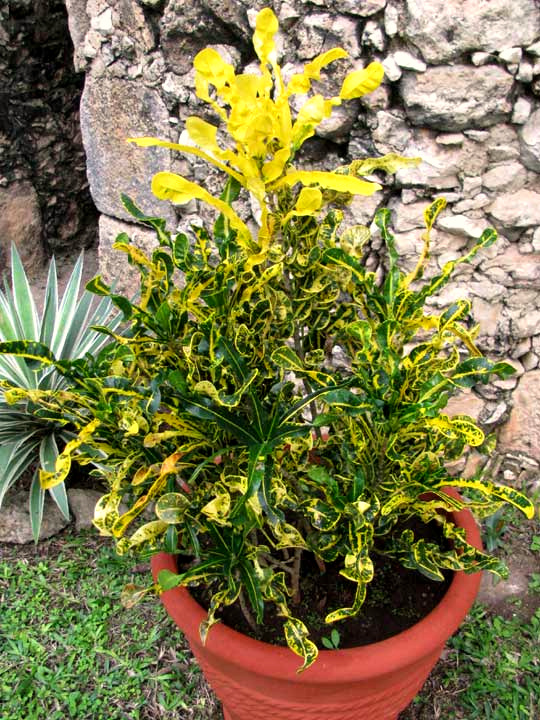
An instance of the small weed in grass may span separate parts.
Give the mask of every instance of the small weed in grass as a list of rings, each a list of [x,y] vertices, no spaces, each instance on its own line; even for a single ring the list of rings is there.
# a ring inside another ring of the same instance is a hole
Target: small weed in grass
[[[221,714],[179,632],[175,630],[158,601],[152,598],[133,610],[125,610],[118,601],[122,588],[134,579],[124,560],[118,558],[112,549],[89,534],[23,551],[4,547],[0,560],[0,633],[2,648],[0,656],[0,720],[151,720],[166,717],[170,720],[218,720]]]
[[[540,573],[532,573],[530,577],[528,586],[531,593],[540,593]]]

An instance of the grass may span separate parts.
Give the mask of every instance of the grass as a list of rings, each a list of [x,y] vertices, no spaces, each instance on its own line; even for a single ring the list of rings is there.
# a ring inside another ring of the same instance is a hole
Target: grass
[[[518,614],[507,619],[497,615],[491,615],[482,605],[475,605],[467,621],[456,635],[450,640],[441,660],[429,679],[423,691],[408,710],[400,716],[400,720],[430,720],[438,718],[446,720],[537,720],[540,716],[540,609],[528,620],[523,620]]]
[[[172,720],[217,720],[221,713],[181,635],[173,626],[159,602],[152,598],[132,610],[125,610],[118,600],[125,583],[136,581],[143,585],[149,580],[147,568],[135,568],[145,574],[133,573],[128,563],[117,557],[110,546],[90,532],[77,536],[67,535],[34,547],[0,546],[0,699],[0,720],[149,720],[166,717]]]
[[[68,533],[35,546],[0,546],[0,720],[152,720],[222,720],[220,707],[206,684],[183,639],[155,598],[150,597],[131,611],[122,607],[118,598],[125,583],[147,584],[149,567],[118,558],[109,544],[90,531],[77,535]],[[442,658],[415,702],[400,715],[400,720],[529,720],[540,717],[540,658],[540,609],[526,619],[517,612],[506,618],[490,614],[484,607],[475,605],[467,623],[451,640]],[[529,591],[537,597],[537,578],[532,576]],[[530,551],[539,552],[534,538]]]

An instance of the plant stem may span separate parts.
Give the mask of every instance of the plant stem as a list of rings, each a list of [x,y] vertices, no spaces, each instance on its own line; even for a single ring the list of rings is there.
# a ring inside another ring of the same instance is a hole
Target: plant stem
[[[300,569],[302,553],[302,548],[295,548],[294,557],[294,563],[292,571],[292,589],[293,593],[292,598],[292,604],[297,605],[301,602],[300,583]]]
[[[253,616],[247,605],[244,594],[243,589],[239,593],[239,601],[241,610],[243,615],[251,629],[255,632],[257,631],[257,625]]]

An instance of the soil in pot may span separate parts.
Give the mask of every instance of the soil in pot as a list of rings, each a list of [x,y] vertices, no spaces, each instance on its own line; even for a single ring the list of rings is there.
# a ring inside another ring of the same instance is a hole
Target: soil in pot
[[[357,617],[331,624],[324,623],[325,615],[338,608],[353,605],[356,585],[339,574],[340,563],[328,564],[323,575],[309,553],[303,554],[301,576],[301,602],[297,605],[290,605],[293,615],[303,621],[310,631],[310,638],[319,648],[323,649],[322,638],[329,637],[333,628],[339,631],[339,648],[358,647],[383,640],[411,627],[428,614],[440,601],[448,589],[453,573],[446,573],[444,582],[432,581],[417,571],[406,569],[397,561],[378,555],[374,557],[375,572],[373,580],[368,587],[367,596],[361,612]],[[271,604],[266,605],[263,624],[253,630],[247,622],[238,603],[223,609],[220,619],[224,624],[244,634],[267,643],[284,645],[283,628],[283,619]],[[190,594],[206,609],[209,605],[209,595],[206,587],[190,587]],[[433,529],[423,526],[414,534],[430,539]]]

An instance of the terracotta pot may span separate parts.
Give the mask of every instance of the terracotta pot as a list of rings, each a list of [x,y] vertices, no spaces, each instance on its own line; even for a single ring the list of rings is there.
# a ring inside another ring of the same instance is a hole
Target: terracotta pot
[[[303,673],[297,674],[300,659],[288,649],[254,640],[218,623],[211,629],[205,646],[201,645],[198,627],[207,614],[185,588],[176,588],[162,593],[161,598],[169,614],[188,638],[193,652],[216,694],[223,704],[225,720],[393,720],[411,701],[421,688],[438,659],[447,639],[454,633],[472,605],[480,586],[481,572],[470,576],[458,571],[454,577],[446,594],[432,612],[411,628],[383,641],[354,649],[321,650],[317,661]],[[455,523],[465,528],[469,543],[481,548],[480,534],[473,518],[467,510],[454,514]],[[151,558],[154,579],[163,568],[176,572],[175,556],[161,553]]]

